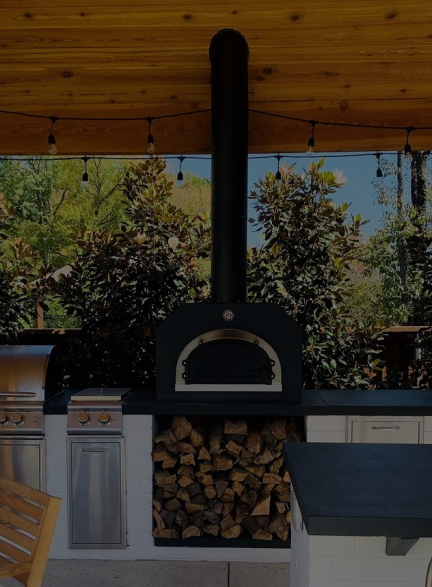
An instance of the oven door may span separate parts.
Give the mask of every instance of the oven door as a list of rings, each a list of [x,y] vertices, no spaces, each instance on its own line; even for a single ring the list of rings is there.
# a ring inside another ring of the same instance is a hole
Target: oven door
[[[0,474],[1,476],[32,487],[45,492],[45,439],[41,438],[37,439],[33,438],[22,439],[24,438],[0,438]]]

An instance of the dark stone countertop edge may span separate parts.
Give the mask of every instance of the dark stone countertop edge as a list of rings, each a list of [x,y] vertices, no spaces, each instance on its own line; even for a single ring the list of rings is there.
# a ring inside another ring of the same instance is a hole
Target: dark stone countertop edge
[[[225,403],[180,403],[158,402],[155,390],[136,389],[129,398],[123,402],[123,414],[129,415],[248,415],[286,416],[329,415],[418,416],[432,415],[432,391],[408,390],[309,390],[303,392],[301,404],[258,403],[248,402],[240,404],[229,403],[229,397]],[[44,414],[66,414],[68,403],[72,394],[80,390],[66,390],[61,394],[44,404]]]
[[[432,538],[432,510],[428,488],[432,479],[432,467],[423,468],[421,464],[432,462],[432,445],[390,444],[286,443],[283,448],[285,464],[289,472],[305,527],[309,535],[322,536],[380,536],[414,538]],[[405,471],[406,475],[401,478],[400,471]]]

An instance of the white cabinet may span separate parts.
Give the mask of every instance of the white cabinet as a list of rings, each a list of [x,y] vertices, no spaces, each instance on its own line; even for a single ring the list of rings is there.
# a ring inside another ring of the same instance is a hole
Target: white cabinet
[[[424,435],[423,417],[419,416],[413,417],[375,416],[348,416],[347,421],[347,442],[360,443],[400,443],[419,444],[423,443]]]

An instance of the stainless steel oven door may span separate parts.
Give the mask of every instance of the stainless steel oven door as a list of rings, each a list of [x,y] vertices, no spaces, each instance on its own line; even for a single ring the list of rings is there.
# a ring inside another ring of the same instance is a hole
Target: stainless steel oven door
[[[28,438],[4,437],[0,439],[0,476],[25,484],[45,492],[45,439],[41,438]]]
[[[68,436],[68,457],[69,493],[68,497],[69,515],[69,548],[74,549],[107,548],[126,548],[126,515],[124,449],[124,439],[120,436],[81,436]]]

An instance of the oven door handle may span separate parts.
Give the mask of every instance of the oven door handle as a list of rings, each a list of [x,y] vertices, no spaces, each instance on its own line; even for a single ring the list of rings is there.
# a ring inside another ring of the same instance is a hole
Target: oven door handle
[[[83,447],[82,450],[84,452],[97,452],[95,453],[109,452],[109,448],[108,447],[98,448]]]

